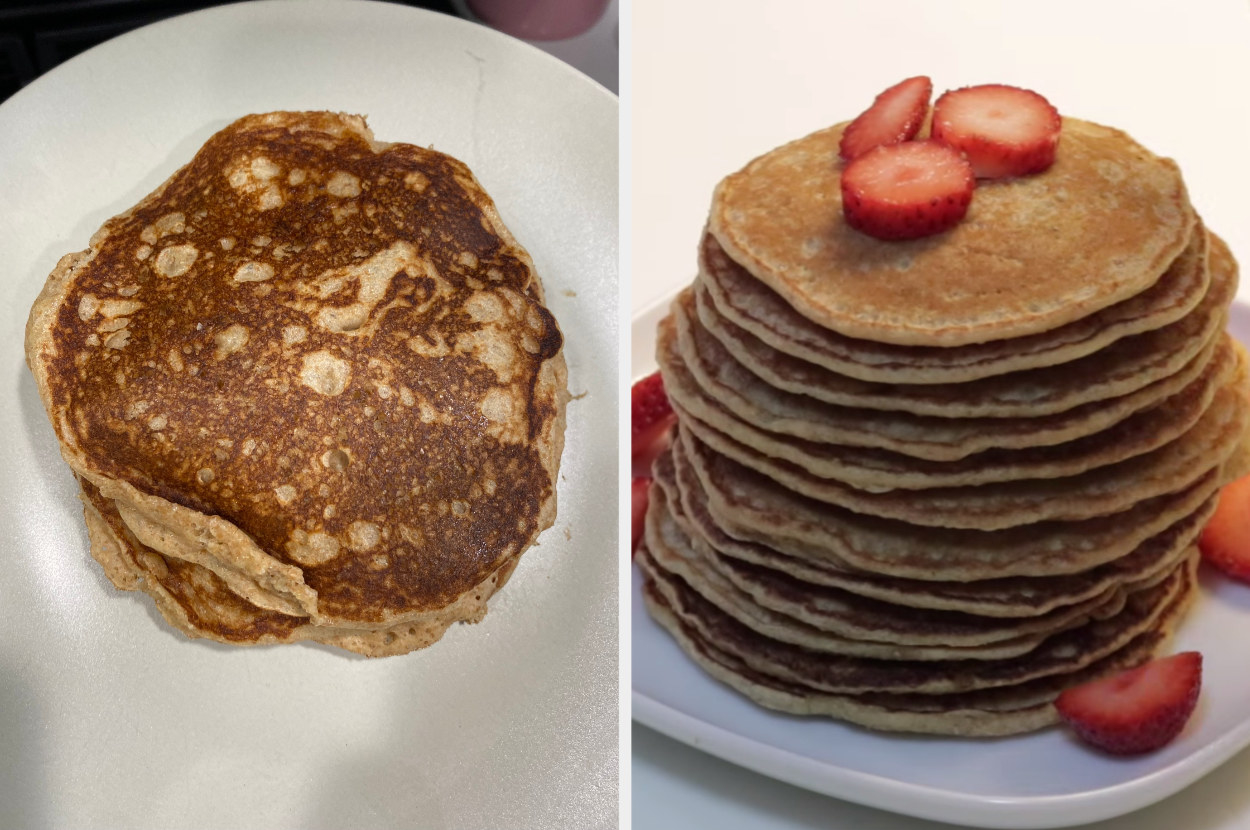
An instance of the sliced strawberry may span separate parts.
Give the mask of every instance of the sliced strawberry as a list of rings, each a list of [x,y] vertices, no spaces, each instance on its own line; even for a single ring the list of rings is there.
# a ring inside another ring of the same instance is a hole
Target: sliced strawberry
[[[1250,582],[1250,475],[1233,481],[1221,490],[1216,511],[1204,529],[1199,541],[1200,551],[1206,560],[1237,579]]]
[[[1135,754],[1154,750],[1170,742],[1182,729],[1195,708],[1201,685],[1202,657],[1198,652],[1184,652],[1105,678],[1068,689],[1057,698],[1055,705],[1060,715],[1083,740],[1112,754]]]
[[[878,147],[851,161],[842,172],[841,185],[844,215],[849,225],[873,237],[889,240],[911,239],[939,233],[952,227],[964,217],[970,203],[975,182],[972,169],[960,154],[946,145],[925,139]]]
[[[648,476],[633,476],[631,484],[632,525],[631,558],[633,553],[637,548],[643,534],[645,515],[649,499],[649,490],[652,479]]]
[[[932,82],[927,76],[917,76],[903,81],[878,95],[871,106],[854,120],[845,130],[841,139],[839,151],[842,158],[849,161],[877,146],[908,141],[916,136],[926,116],[932,91]]]
[[[999,178],[1034,174],[1049,168],[1054,160],[1061,127],[1061,119],[1056,109],[1042,96],[1032,91],[1004,85],[982,85],[945,92],[935,103],[931,128],[931,137],[949,144],[966,155],[978,178]]]
[[[663,380],[659,372],[655,372],[634,384],[631,390],[631,457],[637,458],[641,454],[648,452],[667,431],[674,420],[673,410],[664,389]]]

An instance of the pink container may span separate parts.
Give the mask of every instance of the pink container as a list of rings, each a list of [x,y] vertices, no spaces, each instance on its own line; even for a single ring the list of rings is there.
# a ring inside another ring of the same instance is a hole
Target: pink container
[[[467,0],[467,4],[472,13],[489,26],[521,39],[542,41],[566,39],[584,33],[601,18],[610,0]]]

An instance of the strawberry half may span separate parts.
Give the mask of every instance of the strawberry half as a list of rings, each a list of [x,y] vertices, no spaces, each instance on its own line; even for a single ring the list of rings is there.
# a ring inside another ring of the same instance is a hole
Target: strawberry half
[[[1083,740],[1110,753],[1119,755],[1136,754],[1157,749],[1171,741],[1182,729],[1195,708],[1201,685],[1202,657],[1199,652],[1184,652],[1105,678],[1068,689],[1057,698],[1055,705],[1060,715]]]
[[[632,528],[631,551],[631,559],[643,535],[646,511],[649,499],[649,490],[652,478],[648,476],[633,476],[631,484]]]
[[[871,106],[854,120],[845,130],[840,142],[839,151],[842,158],[849,161],[880,145],[898,143],[911,140],[916,136],[926,116],[933,87],[930,79],[924,75],[903,80],[878,95]]]
[[[886,240],[914,239],[942,232],[954,226],[964,217],[971,201],[975,180],[972,169],[960,154],[948,146],[931,140],[879,146],[850,162],[843,171],[841,181],[843,211],[848,224],[867,235]]]
[[[978,178],[999,178],[1034,174],[1049,168],[1054,160],[1061,127],[1061,119],[1056,109],[1041,95],[1032,91],[1005,85],[981,85],[946,92],[935,102],[930,137],[950,145],[966,155]]]
[[[1233,481],[1221,490],[1216,510],[1203,531],[1199,541],[1200,550],[1204,558],[1219,569],[1240,580],[1250,582],[1250,475]]]
[[[664,388],[662,377],[658,371],[633,384],[631,391],[631,458],[636,458],[641,454],[648,452],[667,431],[674,420],[673,411]]]

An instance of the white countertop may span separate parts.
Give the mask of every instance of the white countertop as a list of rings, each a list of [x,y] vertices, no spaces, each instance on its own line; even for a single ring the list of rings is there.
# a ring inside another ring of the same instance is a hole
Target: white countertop
[[[1250,258],[1250,206],[1243,193],[1250,176],[1250,155],[1243,150],[1250,131],[1250,2],[1219,0],[1180,8],[1176,3],[1061,0],[1044,6],[990,2],[934,3],[900,0],[889,4],[723,0],[715,4],[632,0],[629,61],[623,66],[631,148],[625,170],[631,309],[636,313],[689,281],[694,274],[696,245],[716,181],[776,145],[861,112],[879,91],[911,74],[931,75],[936,92],[969,84],[1001,82],[1037,89],[1065,113],[1121,127],[1155,152],[1178,159],[1194,202],[1208,226],[1224,237],[1243,262]],[[810,793],[747,771],[636,725],[632,731],[632,824],[640,828],[716,827],[720,830],[833,827],[899,830],[946,827]],[[1120,830],[1250,828],[1250,752],[1243,752],[1184,791],[1140,812],[1088,826]],[[1250,281],[1243,281],[1238,299],[1250,300]]]

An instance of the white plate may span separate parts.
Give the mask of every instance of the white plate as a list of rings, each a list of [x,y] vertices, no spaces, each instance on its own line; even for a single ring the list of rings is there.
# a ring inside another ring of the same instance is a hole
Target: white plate
[[[600,507],[617,499],[615,442],[601,441],[617,424],[617,99],[571,68],[536,49],[459,19],[379,2],[261,2],[222,7],[161,23],[108,42],[68,62],[0,106],[0,221],[6,389],[0,407],[4,443],[0,496],[0,827],[606,827],[617,819],[618,666],[616,516]],[[379,139],[431,145],[468,163],[497,202],[505,221],[534,257],[567,342],[571,403],[556,524],[525,557],[481,625],[454,627],[440,643],[419,653],[373,661],[309,645],[241,649],[185,639],[166,626],[145,596],[115,591],[90,558],[73,479],[63,464],[22,355],[22,329],[31,303],[60,254],[81,249],[102,221],[130,206],[184,163],[210,134],[242,114],[275,109],[315,108],[364,113]]]
[[[1117,759],[1091,752],[1059,727],[1023,737],[986,740],[881,735],[828,720],[788,716],[763,709],[700,671],[644,611],[636,569],[632,592],[632,655],[633,717],[641,723],[702,750],[774,778],[840,798],[904,814],[969,826],[1008,828],[1058,827],[1110,818],[1152,804],[1200,778],[1250,743],[1250,695],[1246,695],[1246,643],[1250,638],[1250,589],[1203,570],[1201,597],[1177,634],[1174,650],[1198,649],[1204,656],[1204,685],[1198,710],[1182,735],[1166,748],[1141,758]],[[638,378],[654,370],[653,346],[656,323],[666,314],[667,300],[640,313],[633,322],[633,374]],[[1241,341],[1250,343],[1250,305],[1238,303],[1233,309],[1230,328]]]

